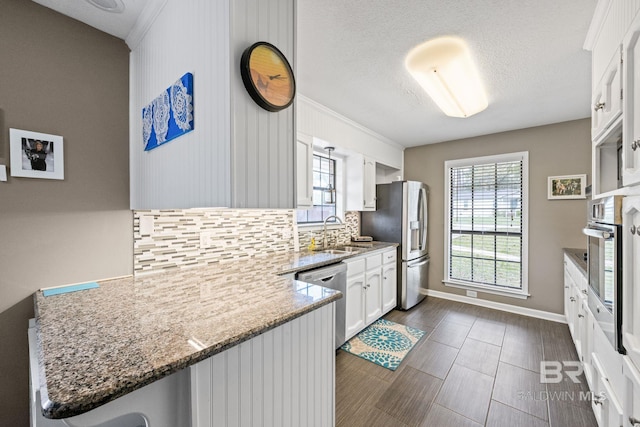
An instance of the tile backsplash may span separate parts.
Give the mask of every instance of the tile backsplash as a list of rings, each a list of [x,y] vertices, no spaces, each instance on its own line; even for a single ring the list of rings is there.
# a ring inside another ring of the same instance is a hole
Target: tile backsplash
[[[134,273],[138,274],[174,268],[181,268],[260,256],[294,250],[294,239],[293,232],[294,210],[225,209],[147,210],[134,211]],[[141,234],[141,224],[151,224],[150,229]]]
[[[327,229],[327,234],[328,246],[333,246],[344,245],[350,243],[351,237],[355,237],[359,235],[360,227],[360,213],[356,211],[346,211],[344,218],[344,225],[337,228]],[[318,229],[310,230],[303,227],[298,227],[300,249],[303,250],[310,246],[311,238],[315,238],[316,244],[320,247],[323,243],[323,229]]]
[[[161,271],[168,269],[189,267],[282,253],[297,250],[294,233],[295,210],[291,209],[246,209],[205,208],[201,209],[167,210],[134,210],[134,271],[136,275]],[[345,226],[327,230],[329,245],[349,244],[351,237],[359,234],[360,212],[345,212]],[[318,245],[322,244],[322,230],[311,231],[298,228],[299,248],[304,251],[309,245],[311,236],[315,237]]]

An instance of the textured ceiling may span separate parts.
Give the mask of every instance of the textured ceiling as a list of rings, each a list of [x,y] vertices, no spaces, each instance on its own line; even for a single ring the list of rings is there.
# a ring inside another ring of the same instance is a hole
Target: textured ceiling
[[[582,48],[597,0],[540,0],[533,2],[509,0],[462,0],[450,1],[418,0],[321,0],[298,0],[298,32],[297,83],[300,93],[404,146],[413,146],[493,133],[588,117],[590,113],[591,71],[591,54]],[[466,119],[446,117],[404,69],[404,57],[412,47],[426,40],[443,35],[455,35],[466,39],[485,84],[490,106],[485,111]]]
[[[513,0],[298,0],[297,79],[298,92],[404,146],[414,146],[590,117],[591,70],[590,54],[582,48],[597,0],[539,0],[530,2]],[[485,84],[490,104],[485,111],[466,119],[446,117],[403,68],[404,57],[413,46],[441,35],[456,35],[467,41]],[[146,2],[152,4],[161,0],[125,0],[125,14],[108,14],[80,0],[33,0],[120,38],[126,38]]]

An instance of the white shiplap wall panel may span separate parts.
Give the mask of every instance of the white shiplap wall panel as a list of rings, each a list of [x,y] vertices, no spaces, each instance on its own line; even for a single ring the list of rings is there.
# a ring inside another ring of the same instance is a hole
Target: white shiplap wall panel
[[[130,147],[131,209],[170,209],[196,207],[289,208],[294,207],[294,107],[276,113],[267,112],[255,104],[243,86],[239,68],[241,53],[254,42],[262,40],[275,44],[294,65],[295,0],[168,0],[144,36],[131,53]],[[194,73],[194,131],[149,152],[143,152],[141,130],[141,109],[186,72]]]
[[[403,170],[403,154],[404,148],[398,144],[350,120],[304,96],[297,96],[297,130],[325,141],[340,148],[364,154],[378,162],[390,167]]]
[[[168,0],[143,38],[130,55],[131,72],[130,129],[131,207],[135,209],[156,208],[177,208],[203,206],[230,206],[230,164],[229,55],[229,14],[227,1],[195,0],[178,1]],[[194,76],[194,130],[150,152],[144,152],[141,131],[141,109],[186,72],[192,72]]]
[[[335,425],[334,404],[335,400],[334,304],[329,304],[190,367],[191,372],[192,420],[193,427],[233,426],[298,427],[313,426],[322,427]]]
[[[611,0],[609,6],[608,11],[600,29],[599,35],[593,49],[592,56],[594,59],[592,62],[592,80],[594,87],[599,83],[600,79],[614,54],[618,51],[623,38],[631,22],[640,9],[640,0]]]
[[[231,70],[232,86],[231,108],[233,117],[232,130],[232,138],[234,142],[232,179],[233,189],[232,202],[234,207],[283,208],[292,207],[294,202],[294,151],[295,147],[294,130],[294,110],[293,106],[278,112],[269,112],[257,106],[247,93],[243,85],[239,71],[240,59],[244,50],[256,41],[266,41],[273,44],[280,50],[295,68],[294,43],[295,13],[295,0],[233,0],[231,4],[231,41],[232,51]]]

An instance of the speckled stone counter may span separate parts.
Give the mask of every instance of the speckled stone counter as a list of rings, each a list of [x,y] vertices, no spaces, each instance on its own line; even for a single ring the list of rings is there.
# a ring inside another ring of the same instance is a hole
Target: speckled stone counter
[[[353,242],[348,246],[356,247],[359,251],[346,254],[331,254],[320,251],[306,251],[288,253],[275,257],[271,257],[274,263],[280,265],[279,273],[282,274],[294,273],[335,263],[345,259],[355,257],[372,252],[399,247],[397,243],[379,242],[375,242],[357,243]]]
[[[298,271],[337,261],[346,257],[319,253],[289,254],[281,259],[260,258],[143,276],[122,278],[99,282],[99,288],[47,297],[40,291],[35,294],[36,319],[43,413],[48,418],[65,418],[85,412],[184,368],[340,298],[340,292],[293,280],[279,275],[283,272]]]
[[[587,254],[587,250],[585,249],[567,248],[563,248],[564,253],[567,255],[582,272],[586,277],[587,273],[587,260],[586,258]]]

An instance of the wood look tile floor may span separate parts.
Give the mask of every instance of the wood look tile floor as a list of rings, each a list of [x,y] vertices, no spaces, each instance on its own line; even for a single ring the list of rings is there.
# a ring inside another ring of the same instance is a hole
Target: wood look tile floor
[[[386,315],[386,319],[424,330],[426,334],[394,372],[340,350],[336,355],[336,426],[341,427],[463,426],[570,427],[598,427],[589,402],[579,399],[580,392],[589,392],[584,375],[579,383],[543,384],[540,380],[540,361],[561,361],[578,360],[567,325],[431,297],[427,297],[422,303],[406,312],[395,310]]]

